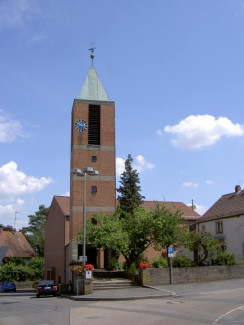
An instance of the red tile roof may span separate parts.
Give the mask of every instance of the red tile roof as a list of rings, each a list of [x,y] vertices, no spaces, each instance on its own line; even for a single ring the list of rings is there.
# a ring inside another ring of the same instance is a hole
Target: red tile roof
[[[200,216],[200,215],[191,208],[183,203],[184,202],[174,202],[156,201],[144,201],[142,205],[141,206],[147,210],[150,210],[151,208],[155,208],[155,203],[157,203],[165,205],[166,208],[171,210],[173,213],[177,211],[177,210],[181,210],[184,218],[188,220],[196,220],[201,217]]]
[[[236,192],[228,194],[221,196],[219,200],[215,203],[214,203],[210,209],[205,212],[201,218],[199,218],[198,222],[203,222],[208,221],[225,218],[236,216],[244,215],[244,190],[241,191],[237,193]]]
[[[0,230],[0,246],[9,246],[9,248],[5,256],[6,257],[15,257],[30,258],[35,256],[35,252],[34,251],[27,240],[21,232],[13,232]]]
[[[169,209],[175,212],[180,209],[183,214],[184,217],[188,220],[197,220],[200,216],[198,213],[193,210],[188,206],[181,202],[173,202],[157,201],[157,203],[163,204]],[[64,196],[54,196],[54,197],[59,205],[64,214],[65,215],[69,215],[70,207],[70,197]],[[144,201],[141,206],[147,210],[151,210],[150,209],[155,207],[155,205],[156,201]]]
[[[65,215],[69,215],[70,213],[70,197],[68,196],[54,196],[54,198],[57,202],[61,209],[64,214]]]

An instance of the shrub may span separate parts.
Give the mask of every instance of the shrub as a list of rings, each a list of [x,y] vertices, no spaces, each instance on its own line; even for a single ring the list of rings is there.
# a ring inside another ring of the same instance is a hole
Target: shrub
[[[16,265],[13,263],[6,263],[6,264],[0,267],[0,281],[15,281],[19,282],[20,281],[24,281],[33,280],[34,278],[34,271],[28,268],[28,266],[20,265]]]
[[[166,258],[162,258],[163,257],[159,258],[155,258],[152,263],[152,267],[155,268],[166,268],[168,267],[168,263]]]
[[[9,261],[5,264],[0,266],[0,281],[17,281],[15,282],[24,281],[30,281],[39,280],[44,278],[44,259],[40,257],[36,257],[31,260],[31,262],[27,265],[20,263],[18,263],[18,259],[13,259],[13,262]]]
[[[135,263],[131,263],[131,264],[128,270],[128,275],[133,277],[134,276],[136,275],[137,271],[137,269]]]
[[[17,266],[18,265],[26,265],[23,258],[19,257],[10,257],[8,258],[7,259],[7,263],[11,263]]]
[[[117,269],[118,267],[118,262],[116,258],[112,256],[110,262],[111,269]]]
[[[1,265],[0,270],[0,281],[16,281],[16,272],[17,268],[15,264],[10,262],[3,265]]]
[[[174,257],[172,260],[172,266],[175,267],[180,267],[178,268],[185,267],[189,267],[193,266],[193,263],[190,258],[186,255],[181,255]]]
[[[33,280],[40,280],[44,278],[44,258],[42,257],[36,257],[32,258],[28,266],[31,275],[32,272],[33,276]]]
[[[215,260],[215,265],[235,265],[236,263],[236,257],[234,253],[224,252],[219,252]]]

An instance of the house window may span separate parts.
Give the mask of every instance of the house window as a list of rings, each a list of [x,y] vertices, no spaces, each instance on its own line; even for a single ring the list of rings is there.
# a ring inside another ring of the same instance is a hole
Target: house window
[[[93,194],[97,193],[97,186],[92,186],[91,189],[91,193]]]
[[[223,222],[222,221],[218,221],[217,223],[216,221],[216,234],[224,233],[223,232]]]
[[[202,225],[202,232],[205,232],[205,225]]]
[[[97,160],[97,156],[92,156],[92,160],[91,158],[92,162],[96,162]]]

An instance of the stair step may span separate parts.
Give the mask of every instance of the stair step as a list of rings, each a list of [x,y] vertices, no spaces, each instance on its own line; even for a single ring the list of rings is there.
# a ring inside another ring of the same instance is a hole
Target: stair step
[[[94,290],[102,290],[119,289],[128,288],[133,286],[138,286],[138,282],[131,281],[126,279],[95,279],[92,284]]]

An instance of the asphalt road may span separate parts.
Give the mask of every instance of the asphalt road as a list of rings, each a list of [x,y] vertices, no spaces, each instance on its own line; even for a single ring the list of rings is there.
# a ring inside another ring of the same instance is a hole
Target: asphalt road
[[[88,325],[132,324],[149,325],[153,324],[178,325],[204,324],[221,325],[244,325],[244,279],[240,280],[228,280],[226,281],[194,284],[162,286],[157,289],[173,291],[175,296],[162,298],[141,300],[117,301],[96,301],[92,302],[74,301],[59,297],[46,297],[36,298],[35,295],[14,293],[0,293],[0,325],[67,325],[90,324]]]

